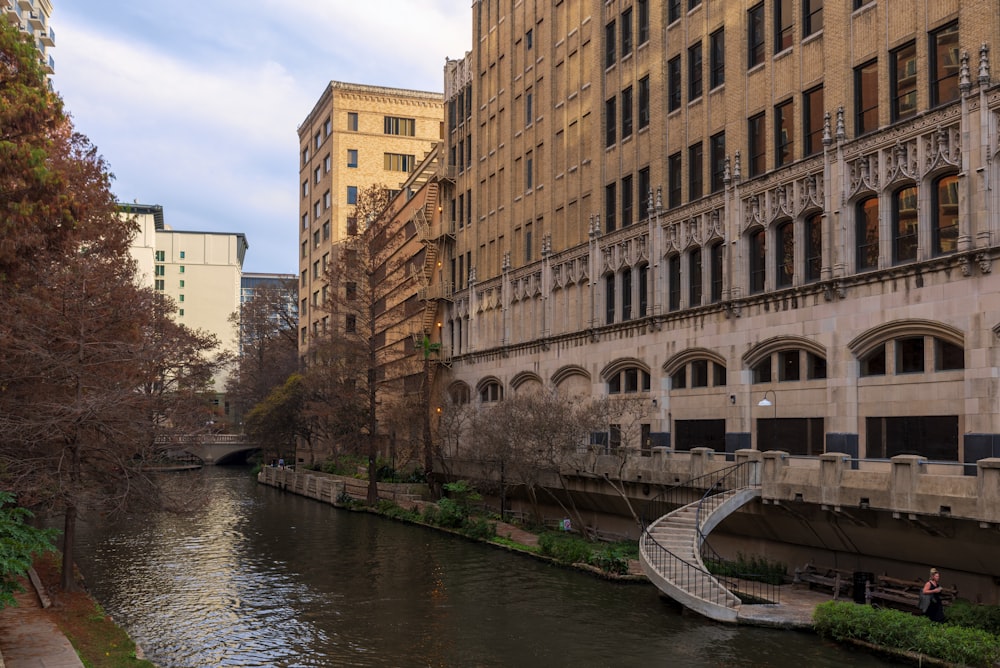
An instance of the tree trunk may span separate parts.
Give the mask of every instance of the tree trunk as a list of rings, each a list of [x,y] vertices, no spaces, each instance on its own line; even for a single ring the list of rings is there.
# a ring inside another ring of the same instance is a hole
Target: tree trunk
[[[61,584],[62,591],[76,591],[77,589],[74,572],[75,535],[77,512],[77,507],[71,504],[66,507],[64,514],[64,527]]]

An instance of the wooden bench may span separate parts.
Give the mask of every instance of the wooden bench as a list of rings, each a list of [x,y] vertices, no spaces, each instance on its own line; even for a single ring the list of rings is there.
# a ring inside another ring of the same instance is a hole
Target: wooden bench
[[[833,593],[835,600],[842,594],[846,596],[851,592],[853,572],[840,569],[825,567],[818,567],[812,564],[807,564],[803,567],[795,569],[793,583],[806,583],[811,590],[815,585],[830,589]]]
[[[917,608],[920,594],[926,581],[921,579],[903,580],[884,575],[877,575],[875,583],[866,583],[866,601],[870,602],[877,601],[889,602],[908,607]],[[943,605],[950,605],[958,595],[957,587],[953,586],[949,588],[943,588],[940,594]]]

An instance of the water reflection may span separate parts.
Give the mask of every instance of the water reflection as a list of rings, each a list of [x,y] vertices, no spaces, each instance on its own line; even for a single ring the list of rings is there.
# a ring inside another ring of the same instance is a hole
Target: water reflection
[[[253,483],[244,470],[210,468],[192,475],[209,484],[211,502],[191,516],[158,515],[108,527],[81,528],[80,564],[96,597],[124,625],[158,666],[597,666],[668,665],[695,666],[839,666],[846,662],[864,666],[886,665],[869,656],[849,654],[805,634],[725,626],[678,614],[648,586],[618,585],[455,538],[366,515],[339,510]],[[174,484],[190,484],[196,479],[177,478]]]

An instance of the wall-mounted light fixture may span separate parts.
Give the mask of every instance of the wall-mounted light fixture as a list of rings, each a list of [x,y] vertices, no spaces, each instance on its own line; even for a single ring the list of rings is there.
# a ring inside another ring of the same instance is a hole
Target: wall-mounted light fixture
[[[652,401],[652,406],[653,408],[657,408],[658,406],[658,400],[657,398],[653,398]]]
[[[736,397],[735,394],[731,394],[729,397],[729,398],[731,405],[735,405],[736,401]]]

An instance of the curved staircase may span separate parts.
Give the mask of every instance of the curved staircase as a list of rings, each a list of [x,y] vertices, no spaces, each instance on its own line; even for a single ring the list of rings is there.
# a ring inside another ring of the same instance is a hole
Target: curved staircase
[[[706,536],[725,518],[747,503],[760,496],[757,462],[746,462],[687,483],[682,487],[688,495],[700,484],[706,487],[701,497],[673,509],[646,526],[640,539],[640,562],[647,577],[664,593],[692,610],[717,621],[737,622],[743,601],[733,590],[736,579],[724,581],[708,572],[702,558]]]

